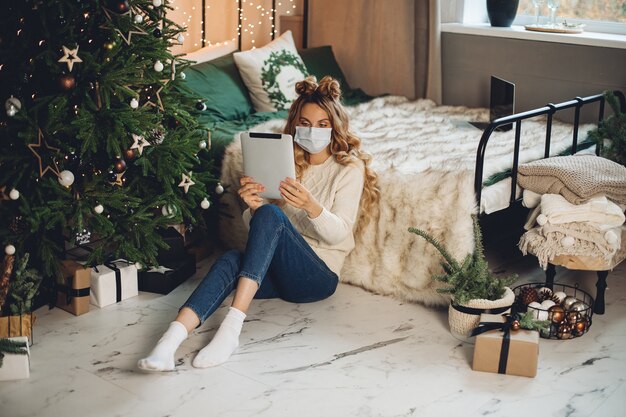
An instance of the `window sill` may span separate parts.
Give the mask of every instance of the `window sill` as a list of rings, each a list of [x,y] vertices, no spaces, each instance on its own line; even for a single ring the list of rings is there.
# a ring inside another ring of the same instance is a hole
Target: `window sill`
[[[507,38],[525,40],[570,44],[623,49],[626,49],[626,35],[591,32],[584,32],[580,34],[567,34],[536,32],[525,30],[523,26],[513,26],[509,28],[495,27],[491,27],[488,23],[480,24],[445,23],[441,25],[441,32]]]

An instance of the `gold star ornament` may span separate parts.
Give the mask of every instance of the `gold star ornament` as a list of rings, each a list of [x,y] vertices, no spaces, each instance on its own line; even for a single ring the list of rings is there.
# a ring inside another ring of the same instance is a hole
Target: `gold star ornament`
[[[185,194],[188,193],[189,188],[190,186],[195,184],[195,182],[191,180],[192,172],[188,172],[190,173],[188,175],[183,173],[182,176],[182,180],[178,185],[178,187],[182,187],[184,190]]]
[[[74,63],[83,63],[82,59],[77,55],[79,47],[78,44],[75,49],[71,49],[66,47],[67,46],[62,46],[64,53],[64,55],[57,61],[61,63],[66,63],[70,72],[72,71]]]
[[[38,159],[40,176],[41,178],[48,171],[53,172],[58,178],[60,174],[58,166],[52,154],[59,151],[59,148],[49,146],[43,137],[41,129],[39,129],[38,136],[38,143],[29,144],[28,147]]]
[[[132,135],[134,142],[130,149],[137,149],[139,154],[142,155],[143,149],[145,147],[150,146],[150,143],[142,136],[134,134],[132,134]]]

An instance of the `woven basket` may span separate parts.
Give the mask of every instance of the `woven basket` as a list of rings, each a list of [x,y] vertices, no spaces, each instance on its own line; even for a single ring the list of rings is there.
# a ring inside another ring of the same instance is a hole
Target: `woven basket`
[[[451,333],[458,338],[467,338],[473,329],[478,326],[480,319],[480,314],[484,313],[491,314],[502,314],[508,311],[515,301],[515,293],[509,288],[505,286],[505,294],[502,298],[498,300],[474,299],[462,305],[456,306],[451,303],[449,307],[449,324]],[[465,310],[466,312],[460,311]]]

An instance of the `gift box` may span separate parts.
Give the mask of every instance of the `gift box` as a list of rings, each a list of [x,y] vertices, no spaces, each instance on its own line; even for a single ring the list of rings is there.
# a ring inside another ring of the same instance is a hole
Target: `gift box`
[[[115,261],[94,267],[91,272],[91,280],[90,303],[101,308],[138,295],[138,282],[137,269],[134,264],[121,260]]]
[[[0,316],[0,338],[18,337],[22,336],[28,338],[32,342],[32,330],[36,317],[34,313],[28,313],[28,314],[9,316]]]
[[[63,275],[64,284],[57,286],[56,306],[77,316],[89,312],[90,300],[90,292],[92,268],[87,268],[77,262],[76,261],[61,261],[61,271]]]
[[[166,249],[162,248],[158,250],[157,258],[160,262],[175,261],[184,258],[186,254],[184,235],[179,232],[175,227],[169,227],[159,232],[165,244],[166,244],[170,247]]]
[[[149,292],[163,294],[167,294],[191,276],[196,272],[196,260],[194,254],[187,254],[181,261],[170,261],[158,268],[152,268],[139,273],[139,290]]]
[[[479,326],[473,333],[477,333],[473,361],[472,370],[532,377],[536,376],[537,370],[539,343],[539,332],[521,329],[517,330],[511,330],[511,319],[504,315],[498,315],[482,314]],[[493,329],[482,333],[481,330]]]
[[[4,355],[2,359],[2,364],[0,367],[0,381],[16,380],[29,378],[30,374],[30,354],[28,341],[28,337],[14,337],[12,338],[0,339],[0,352]],[[12,344],[13,345],[18,344],[17,348],[26,353],[13,353],[5,351],[6,341],[17,342]]]

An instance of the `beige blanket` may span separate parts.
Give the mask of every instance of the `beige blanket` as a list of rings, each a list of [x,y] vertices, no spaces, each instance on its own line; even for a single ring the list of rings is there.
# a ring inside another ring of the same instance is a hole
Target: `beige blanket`
[[[626,167],[607,159],[591,155],[572,155],[574,156],[553,157],[523,164],[519,166],[518,177],[518,182],[521,187],[542,194],[560,194],[572,204],[581,204],[598,195],[604,195],[611,200],[622,205],[626,204]]]

